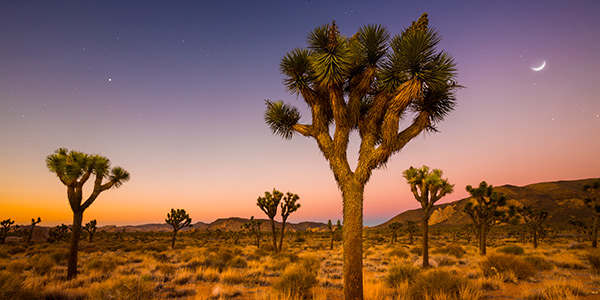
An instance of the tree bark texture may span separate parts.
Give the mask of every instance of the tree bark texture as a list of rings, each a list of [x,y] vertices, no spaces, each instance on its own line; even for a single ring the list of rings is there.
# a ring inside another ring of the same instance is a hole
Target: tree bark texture
[[[422,256],[423,260],[422,267],[424,268],[428,268],[429,266],[428,244],[428,221],[429,217],[428,217],[426,212],[424,212],[424,216],[422,219],[423,232],[422,251]]]
[[[177,231],[178,230],[174,230],[173,232],[172,241],[172,245],[171,243],[172,249],[175,247],[175,244]]]
[[[275,253],[278,253],[277,239],[276,234],[274,219],[270,219],[271,223],[272,234],[273,248]]]
[[[344,284],[344,299],[363,300],[362,243],[363,217],[363,201],[364,185],[354,184],[347,184],[341,187],[343,195],[343,216],[344,228],[343,233],[344,237],[343,242],[343,262]]]
[[[71,279],[77,277],[77,270],[78,248],[78,244],[80,239],[82,227],[83,214],[83,210],[79,210],[74,212],[73,217],[72,231],[72,235],[70,245],[70,251],[68,264],[67,275],[67,279]]]
[[[286,219],[283,219],[282,222],[282,224],[280,236],[279,248],[278,248],[277,252],[281,252],[282,251],[282,247],[284,238],[284,234]]]

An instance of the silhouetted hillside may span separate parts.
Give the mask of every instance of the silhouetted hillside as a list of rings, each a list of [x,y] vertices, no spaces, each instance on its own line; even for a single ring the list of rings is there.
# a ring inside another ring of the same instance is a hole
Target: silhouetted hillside
[[[517,206],[530,205],[546,210],[550,214],[545,224],[565,224],[572,219],[580,219],[587,220],[591,218],[592,214],[585,205],[583,199],[587,196],[582,188],[585,183],[591,183],[594,179],[586,179],[582,180],[548,182],[532,184],[522,187],[507,185],[495,187],[494,190],[506,196],[508,200],[508,204]],[[464,207],[470,198],[465,198],[460,200],[435,206],[436,208],[430,220],[430,225],[445,226],[458,226],[470,223],[470,219],[463,211]],[[373,228],[384,228],[393,222],[404,222],[408,220],[419,222],[421,221],[422,213],[422,209],[415,209],[401,213],[384,223]]]

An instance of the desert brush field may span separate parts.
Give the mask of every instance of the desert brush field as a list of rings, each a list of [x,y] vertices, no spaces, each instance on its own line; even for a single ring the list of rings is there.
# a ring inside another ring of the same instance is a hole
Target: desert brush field
[[[188,230],[180,233],[174,250],[170,245],[170,232],[98,232],[93,242],[81,240],[78,266],[79,274],[74,280],[66,280],[66,266],[69,253],[67,240],[50,243],[43,241],[28,243],[21,241],[8,241],[0,247],[0,299],[270,299],[274,300],[295,299],[342,299],[342,247],[339,235],[330,251],[330,235],[326,232],[298,231],[288,233],[281,253],[273,254],[268,233],[264,231],[259,248],[254,243],[254,239],[241,232]],[[600,299],[600,250],[589,248],[589,243],[578,243],[574,234],[556,231],[544,238],[537,249],[526,243],[520,242],[502,227],[491,231],[487,256],[480,256],[474,240],[452,229],[433,228],[430,238],[430,262],[433,267],[423,270],[420,266],[420,239],[416,236],[411,246],[406,235],[401,235],[396,243],[390,244],[390,231],[367,229],[364,236],[364,293],[366,299],[523,299],[529,300],[556,299]]]

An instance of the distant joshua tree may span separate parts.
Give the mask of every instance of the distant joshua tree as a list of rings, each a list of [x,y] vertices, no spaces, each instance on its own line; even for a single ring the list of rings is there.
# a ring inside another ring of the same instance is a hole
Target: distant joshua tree
[[[506,199],[504,196],[493,191],[493,185],[488,185],[485,181],[481,181],[478,188],[473,188],[470,184],[465,188],[470,194],[472,200],[468,202],[464,208],[464,212],[468,215],[477,231],[477,235],[479,244],[479,251],[481,255],[486,255],[486,238],[492,226],[507,221],[508,215],[499,208],[506,206]]]
[[[108,158],[98,155],[91,155],[75,151],[70,151],[64,148],[60,148],[50,155],[46,156],[46,164],[50,172],[55,173],[59,179],[67,188],[68,201],[73,212],[73,220],[69,259],[67,271],[67,279],[72,279],[76,277],[77,273],[77,263],[78,245],[82,230],[83,213],[96,199],[100,193],[112,188],[117,188],[130,179],[130,175],[127,171],[120,167],[110,168],[110,162]],[[94,174],[93,187],[92,192],[86,200],[82,203],[83,199],[83,186]]]
[[[272,233],[272,240],[274,252],[276,253],[278,252],[277,239],[274,219],[277,213],[278,208],[281,200],[284,194],[273,188],[273,193],[266,191],[264,197],[257,197],[257,205],[267,216],[270,220]]]
[[[574,219],[568,221],[569,224],[574,227],[574,229],[576,232],[577,241],[578,243],[581,242],[581,237],[580,239],[581,234],[586,232],[588,228],[586,223],[583,221],[578,219]]]
[[[66,236],[69,229],[68,225],[62,224],[61,225],[54,226],[56,227],[50,229],[49,233],[49,237],[48,241],[52,243],[55,242],[61,241]]]
[[[36,225],[37,224],[41,222],[41,218],[39,216],[36,221],[36,219],[32,218],[31,224],[31,227],[30,227],[27,239],[27,243],[30,243],[33,235],[34,228]]]
[[[330,235],[330,250],[333,250],[334,242],[335,228],[332,223],[331,220],[328,220],[327,227],[329,231]]]
[[[590,208],[594,216],[592,228],[591,242],[592,248],[597,248],[598,231],[600,226],[600,179],[596,179],[593,183],[584,185],[583,188],[588,194],[588,196],[585,200],[586,205]]]
[[[421,205],[423,212],[422,220],[423,232],[422,251],[423,249],[423,268],[429,268],[428,253],[428,222],[430,217],[433,212],[433,205],[444,196],[452,192],[454,185],[450,184],[447,179],[442,179],[442,171],[438,169],[433,169],[431,172],[429,167],[425,166],[419,169],[417,169],[411,166],[411,167],[402,173],[411,187],[411,190],[415,198]]]
[[[260,237],[261,235],[260,228],[263,221],[261,220],[254,219],[254,216],[251,216],[250,221],[241,225],[242,230],[245,230],[249,232],[251,236],[255,237],[255,243],[258,249],[259,247],[260,249]]]
[[[184,209],[171,209],[171,212],[167,214],[167,219],[166,217],[165,222],[173,227],[173,231],[172,242],[171,246],[174,248],[176,239],[177,232],[181,229],[185,227],[191,227],[192,220],[189,216]]]
[[[15,221],[13,221],[9,218],[0,222],[0,224],[2,227],[2,234],[0,242],[0,244],[4,244],[9,231],[10,231],[10,229],[11,225],[15,223]]]
[[[282,226],[281,228],[280,241],[279,245],[278,252],[281,252],[284,238],[286,221],[290,214],[296,211],[300,208],[300,204],[296,203],[299,199],[299,195],[287,192],[285,196],[283,197],[281,205]]]
[[[516,209],[519,214],[523,220],[525,224],[526,229],[530,232],[532,236],[532,240],[534,248],[537,248],[540,234],[543,228],[542,223],[546,220],[548,216],[548,212],[542,209],[538,209],[528,205],[521,208]]]
[[[414,221],[410,220],[406,220],[405,225],[406,223],[406,225],[405,229],[408,234],[409,242],[410,245],[413,245],[414,241],[414,234],[418,232],[419,228],[418,229],[418,224]]]
[[[89,242],[92,243],[93,241],[93,236],[97,229],[97,223],[96,219],[95,219],[85,224],[86,225],[82,228],[87,231],[89,236]]]
[[[389,224],[389,227],[392,233],[391,242],[391,244],[393,244],[398,241],[397,240],[398,231],[401,229],[402,225],[402,223],[398,222],[391,222],[393,223]]]

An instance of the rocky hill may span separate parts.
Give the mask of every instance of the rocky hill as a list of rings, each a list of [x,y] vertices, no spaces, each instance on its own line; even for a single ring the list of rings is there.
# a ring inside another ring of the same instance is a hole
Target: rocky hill
[[[583,190],[582,186],[586,183],[590,183],[596,179],[583,179],[585,180],[562,181],[538,183],[520,187],[509,185],[494,187],[494,190],[506,196],[508,200],[508,204],[517,206],[530,205],[543,209],[549,212],[549,216],[546,223],[555,225],[562,224],[567,224],[568,220],[575,219],[590,220],[592,214],[589,209],[585,206],[584,201],[586,194]],[[462,211],[470,198],[465,198],[460,200],[435,206],[436,208],[431,217],[429,224],[435,226],[458,226],[470,223],[470,218]],[[421,221],[422,209],[415,209],[401,213],[384,223],[373,228],[386,228],[391,222],[404,222],[408,220],[419,222]]]

